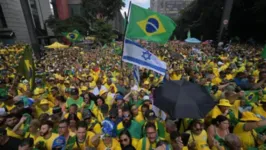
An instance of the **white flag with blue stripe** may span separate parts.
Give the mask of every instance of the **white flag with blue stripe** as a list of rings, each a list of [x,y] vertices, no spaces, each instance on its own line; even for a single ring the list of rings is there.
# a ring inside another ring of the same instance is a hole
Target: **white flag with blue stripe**
[[[160,74],[165,75],[167,68],[167,67],[166,63],[162,61],[157,57],[149,51],[144,48],[137,43],[131,40],[127,39],[125,39],[124,44],[124,48],[122,60],[129,63],[142,67],[152,70]]]
[[[134,65],[133,69],[133,73],[134,79],[136,83],[136,85],[139,85],[140,81],[139,67],[135,65]]]

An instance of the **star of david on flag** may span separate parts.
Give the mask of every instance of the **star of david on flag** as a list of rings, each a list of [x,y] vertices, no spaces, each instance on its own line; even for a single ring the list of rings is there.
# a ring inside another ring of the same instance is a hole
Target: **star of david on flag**
[[[125,39],[124,44],[124,48],[122,60],[126,62],[130,63],[137,66],[146,68],[154,71],[160,74],[165,75],[167,68],[166,63],[162,61],[156,56],[149,51],[144,48],[137,43],[131,40],[127,39]]]

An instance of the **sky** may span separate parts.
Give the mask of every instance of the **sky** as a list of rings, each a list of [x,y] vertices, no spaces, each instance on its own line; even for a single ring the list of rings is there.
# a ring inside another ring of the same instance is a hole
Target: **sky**
[[[121,12],[124,16],[124,12],[128,13],[126,12],[128,12],[129,2],[131,1],[133,3],[145,8],[149,8],[150,6],[150,0],[124,0],[126,5],[126,6],[121,9]]]

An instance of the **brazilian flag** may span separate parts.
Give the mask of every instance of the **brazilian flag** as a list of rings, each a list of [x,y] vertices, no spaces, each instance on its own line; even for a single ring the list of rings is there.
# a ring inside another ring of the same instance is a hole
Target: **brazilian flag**
[[[21,59],[20,60],[19,65],[17,69],[17,72],[24,76],[29,82],[31,90],[35,89],[34,88],[35,80],[35,67],[32,55],[33,55],[32,48],[31,50],[30,46],[26,46],[23,54]]]
[[[129,23],[127,27],[126,37],[132,39],[140,39],[161,43],[166,43],[169,39],[176,27],[176,25],[173,20],[168,17],[156,12],[146,9],[143,8],[133,4],[131,6],[129,19]]]
[[[256,91],[245,91],[245,100],[248,102],[257,102],[259,99],[259,95],[258,91],[254,90]]]
[[[62,33],[66,38],[72,42],[76,42],[81,40],[82,36],[80,34],[77,30],[75,30],[71,32],[64,32]]]

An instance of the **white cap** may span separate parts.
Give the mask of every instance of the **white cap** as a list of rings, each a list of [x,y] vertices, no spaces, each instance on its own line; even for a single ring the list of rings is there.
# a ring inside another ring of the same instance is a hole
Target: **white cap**
[[[143,97],[143,100],[150,100],[149,95],[148,97],[147,95]]]

